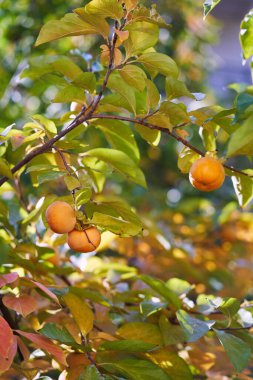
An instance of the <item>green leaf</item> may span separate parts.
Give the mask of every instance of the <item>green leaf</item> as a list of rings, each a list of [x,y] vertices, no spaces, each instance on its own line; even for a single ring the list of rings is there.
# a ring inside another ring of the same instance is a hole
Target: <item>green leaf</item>
[[[146,53],[137,58],[137,62],[142,63],[147,69],[151,74],[157,72],[166,76],[171,76],[177,78],[179,73],[178,68],[174,60],[168,56],[164,54],[155,52],[150,52],[152,53]]]
[[[38,185],[40,185],[46,182],[56,180],[65,175],[65,172],[56,172],[50,171],[52,172],[44,172],[38,175]],[[37,184],[33,183],[35,184],[33,185],[37,187]]]
[[[237,97],[235,103],[236,110],[234,120],[234,122],[238,122],[240,120],[244,120],[251,115],[251,113],[253,102],[253,96],[247,93],[240,93]],[[248,111],[249,109],[250,113]]]
[[[241,207],[245,207],[252,200],[253,196],[253,178],[248,177],[244,175],[242,175],[238,173],[233,173],[232,180],[235,192],[236,193],[239,204]],[[253,170],[246,170],[245,172],[252,176],[253,176]]]
[[[43,328],[39,330],[40,333],[49,338],[52,339],[60,341],[62,343],[68,344],[72,344],[76,342],[75,341],[68,331],[68,330],[63,327],[59,327],[55,324],[53,323],[46,323],[43,327]]]
[[[99,347],[99,350],[124,351],[129,352],[127,353],[145,352],[153,350],[157,347],[157,345],[150,343],[144,342],[140,340],[134,340],[130,339],[132,340],[123,340],[107,342],[102,343]]]
[[[12,173],[8,162],[4,158],[0,158],[0,175],[3,176],[7,177],[7,178],[11,179],[13,178],[13,174]]]
[[[135,127],[136,131],[140,134],[140,136],[150,144],[154,146],[156,146],[159,144],[161,137],[161,131],[152,129],[149,128],[141,125],[136,124]]]
[[[128,205],[122,202],[115,200],[108,200],[107,202],[99,203],[90,203],[86,205],[86,211],[91,220],[92,223],[121,236],[134,236],[138,234],[142,231],[143,227],[141,222],[137,215],[132,211]]]
[[[149,359],[155,364],[162,368],[164,372],[166,372],[169,377],[169,379],[174,380],[193,380],[193,376],[189,367],[183,359],[174,352],[167,348],[164,348],[157,351],[148,353],[145,356]]]
[[[252,155],[253,155],[253,127],[252,129],[253,121],[253,115],[251,115],[232,135],[228,145],[228,149],[227,156],[229,157],[241,154]]]
[[[73,80],[84,73],[82,71],[69,57],[64,56],[54,55],[53,56],[49,55],[50,56],[37,57],[29,60],[29,67],[24,69],[21,74],[21,78],[28,77],[33,80],[40,79],[43,75],[48,74],[54,72],[58,74],[60,73],[71,80]]]
[[[84,178],[84,186],[86,187],[91,185],[91,178],[95,188],[98,193],[102,192],[106,179],[106,174],[107,166],[105,162],[99,160],[98,161],[96,157],[85,157],[81,160],[85,166],[85,170],[86,170],[88,175],[86,178],[86,182]],[[80,176],[79,175],[79,180],[83,183],[80,178]]]
[[[139,150],[135,139],[132,131],[128,124],[120,121],[108,120],[103,120],[100,119],[93,121],[93,124],[105,134],[105,136],[114,149],[120,150],[127,154],[130,158],[136,162],[139,162],[140,156]]]
[[[54,122],[41,115],[33,115],[32,118],[35,122],[39,124],[44,129],[48,136],[50,138],[54,137],[57,133],[57,129]]]
[[[108,363],[101,363],[100,366],[110,373],[124,376],[127,380],[171,380],[171,378],[160,368],[154,364],[149,361],[140,359],[125,359],[123,360],[118,360],[114,362]]]
[[[77,177],[70,175],[68,175],[64,177],[64,181],[66,185],[68,190],[71,191],[72,191],[81,187],[81,185]]]
[[[74,85],[70,84],[63,88],[58,92],[53,100],[54,103],[62,103],[75,102],[79,102],[84,103],[86,98],[85,94],[83,89]]]
[[[88,202],[90,199],[92,195],[92,191],[90,187],[85,187],[87,188],[83,188],[77,191],[76,191],[75,195],[76,201],[77,206],[79,207]]]
[[[146,318],[155,313],[158,311],[159,311],[168,306],[168,303],[166,302],[152,301],[152,299],[150,300],[145,300],[140,303],[140,313]]]
[[[154,324],[150,323],[138,322],[130,322],[120,327],[115,334],[127,340],[136,340],[152,344],[156,346],[159,346],[163,344],[161,333],[158,326]]]
[[[209,320],[210,321],[205,321],[195,318],[191,317],[188,313],[183,310],[178,310],[176,314],[179,322],[189,342],[193,342],[197,340],[206,334],[211,328],[215,323],[215,321]]]
[[[136,103],[135,94],[133,88],[126,83],[121,77],[118,73],[114,72],[110,77],[108,82],[108,86],[111,90],[115,92],[124,98],[127,102],[131,108],[131,109],[134,114],[136,113]]]
[[[120,3],[116,0],[92,0],[86,5],[85,10],[87,13],[96,15],[103,18],[105,17],[109,17],[113,19],[121,19],[123,16],[123,9]]]
[[[243,55],[245,59],[249,59],[253,54],[253,48],[252,44],[253,36],[253,9],[251,9],[249,13],[247,13],[243,20],[241,24],[240,39],[241,44],[243,52]]]
[[[161,105],[159,111],[159,113],[164,115],[168,117],[170,122],[173,126],[184,122],[188,122],[190,121],[189,116],[187,113],[185,105],[181,103],[176,104],[172,102],[168,101],[164,101]]]
[[[223,299],[223,303],[219,306],[219,310],[225,315],[229,318],[230,322],[232,318],[236,313],[237,313],[240,308],[240,304],[241,304],[239,300],[235,298],[231,297],[228,297]]]
[[[74,81],[72,82],[74,86],[80,87],[91,92],[91,93],[95,91],[96,87],[96,78],[94,73],[90,72],[83,72],[85,73],[80,73],[79,75],[75,77]]]
[[[55,165],[45,164],[37,164],[39,165],[34,165],[30,166],[26,169],[26,173],[38,172],[42,171],[46,171],[51,170],[51,171],[56,170],[54,171],[59,171],[59,167]]]
[[[200,155],[193,151],[189,148],[188,147],[184,147],[179,154],[178,159],[178,166],[179,170],[183,173],[189,173],[190,170],[192,165],[197,159],[201,157]]]
[[[184,82],[181,81],[172,76],[168,76],[170,77],[166,77],[165,85],[166,93],[167,98],[170,100],[177,98],[179,98],[183,96],[195,99],[194,95],[188,90]]]
[[[52,20],[46,23],[42,28],[36,41],[35,46],[38,46],[44,43],[60,39],[61,38],[71,36],[75,36],[91,34],[97,34],[101,32],[98,27],[94,26],[94,17],[92,20],[92,15],[90,20],[87,20],[88,18],[86,14],[85,20],[74,13],[67,13],[62,19],[58,20]],[[103,34],[107,35],[109,31],[109,25],[104,21],[103,29]],[[103,20],[98,20],[98,25],[103,22]]]
[[[98,291],[85,288],[80,288],[72,286],[70,289],[71,291],[71,293],[73,293],[81,297],[91,300],[91,301],[102,305],[108,307],[110,307],[110,301]]]
[[[185,295],[187,294],[194,288],[190,283],[184,280],[177,278],[172,278],[168,280],[166,284],[169,289],[179,296],[183,295],[184,293]]]
[[[166,315],[162,315],[159,319],[159,326],[162,334],[163,340],[165,346],[171,345],[175,345],[181,343],[186,342],[187,340],[186,334],[184,332],[181,326],[176,325],[171,323],[170,322],[165,316]]]
[[[155,109],[158,105],[160,101],[161,97],[159,92],[156,86],[151,80],[147,79],[146,78],[147,94],[147,104],[148,110],[153,109]]]
[[[150,276],[144,275],[139,276],[139,278],[159,294],[161,295],[173,305],[177,309],[181,307],[181,302],[177,295],[167,287],[167,286],[162,280],[154,278]]]
[[[144,175],[140,168],[136,164],[132,159],[123,152],[118,150],[112,149],[101,148],[97,148],[86,152],[86,155],[90,157],[95,157],[100,160],[103,161],[112,166],[121,173],[125,175],[132,181],[140,185],[141,186],[146,187],[146,183]]]
[[[145,89],[146,85],[146,79],[147,77],[145,73],[142,69],[137,66],[131,64],[124,66],[120,71],[119,69],[119,73],[124,80],[127,84],[136,88],[137,90],[142,91]]]
[[[129,37],[124,43],[124,47],[126,51],[126,59],[139,54],[148,49],[154,46],[158,42],[159,36],[159,26],[145,21],[140,21],[138,22],[133,22],[124,29],[129,31]]]
[[[88,367],[87,368],[85,371],[84,376],[81,377],[76,380],[103,380],[104,378],[99,372],[95,365],[92,365]]]
[[[251,350],[248,344],[241,339],[232,335],[219,330],[214,330],[217,336],[224,348],[231,362],[235,368],[237,372],[241,372],[247,365],[251,356]]]
[[[146,121],[149,123],[161,128],[170,130],[171,132],[173,127],[168,116],[165,114],[159,111],[153,115],[147,118]],[[147,126],[146,128],[148,128]]]
[[[204,17],[206,17],[216,6],[221,0],[205,0],[204,5]]]

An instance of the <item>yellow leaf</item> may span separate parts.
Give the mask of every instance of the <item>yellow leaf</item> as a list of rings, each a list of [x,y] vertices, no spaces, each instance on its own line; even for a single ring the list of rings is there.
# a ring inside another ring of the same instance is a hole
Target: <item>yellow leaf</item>
[[[87,335],[92,329],[93,327],[94,316],[93,313],[87,303],[77,296],[73,294],[69,293],[63,297],[66,304],[73,316],[73,317],[77,324],[83,336]]]

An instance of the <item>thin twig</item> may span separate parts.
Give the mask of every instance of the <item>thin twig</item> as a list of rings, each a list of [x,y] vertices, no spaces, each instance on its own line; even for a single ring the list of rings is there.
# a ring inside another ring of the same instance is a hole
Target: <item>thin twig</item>
[[[69,173],[72,174],[72,171],[68,164],[62,151],[56,146],[52,147],[57,151],[61,158],[63,162],[64,166]]]

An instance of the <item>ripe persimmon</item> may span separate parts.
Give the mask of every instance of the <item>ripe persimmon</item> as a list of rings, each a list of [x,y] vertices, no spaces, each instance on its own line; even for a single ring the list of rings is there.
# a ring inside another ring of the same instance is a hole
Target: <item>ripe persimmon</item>
[[[76,217],[74,209],[66,202],[60,201],[55,201],[47,208],[46,213],[46,219],[49,226],[54,232],[61,234],[67,233],[73,230],[75,226],[76,222]]]
[[[78,230],[74,230],[68,233],[68,238],[67,242],[70,248],[76,252],[85,253],[94,251],[99,245],[101,241],[101,235],[97,228],[95,227],[90,227],[88,228],[80,231]]]
[[[224,181],[225,177],[225,172],[224,168],[222,164],[218,159],[211,157],[206,156],[199,159],[194,162],[190,170],[189,177],[191,184],[197,189],[206,192],[212,191],[217,189],[221,187]]]

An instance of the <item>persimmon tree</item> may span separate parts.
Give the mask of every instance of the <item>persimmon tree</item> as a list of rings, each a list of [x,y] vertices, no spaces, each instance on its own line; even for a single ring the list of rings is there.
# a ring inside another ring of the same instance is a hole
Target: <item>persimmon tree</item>
[[[188,109],[188,98],[197,102],[203,95],[191,92],[180,78],[180,69],[172,58],[156,50],[160,29],[170,28],[154,5],[149,9],[137,0],[92,0],[86,6],[76,9],[59,20],[51,20],[42,27],[35,46],[75,36],[82,38],[93,35],[100,44],[99,55],[73,60],[70,55],[58,56],[49,54],[31,60],[20,76],[38,84],[44,76],[58,90],[51,102],[63,104],[61,117],[53,120],[45,114],[35,114],[19,130],[13,124],[1,130],[0,184],[1,188],[0,214],[1,230],[0,364],[1,378],[78,380],[97,379],[210,379],[223,373],[232,379],[251,379],[250,363],[253,346],[251,331],[253,324],[249,277],[253,274],[237,260],[243,247],[246,261],[252,264],[248,254],[252,238],[248,237],[253,225],[250,213],[240,213],[233,204],[227,204],[219,214],[217,230],[213,227],[214,206],[199,193],[199,201],[153,215],[133,206],[130,199],[147,187],[142,163],[144,159],[137,142],[141,138],[152,146],[158,146],[161,137],[179,143],[178,168],[198,190],[211,191],[221,187],[226,173],[229,189],[234,187],[240,207],[249,207],[253,194],[253,171],[248,158],[252,156],[252,109],[253,99],[251,86],[232,85],[238,94],[232,107],[227,110],[218,105]],[[251,41],[253,19],[250,12],[242,23],[241,41],[245,59],[251,58],[253,52]],[[206,16],[219,1],[204,3]],[[190,238],[196,251],[193,258],[187,250]],[[85,244],[76,244],[75,235],[85,237]],[[91,245],[98,246],[97,255],[88,254]],[[126,186],[135,194],[127,197]]]

